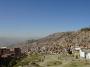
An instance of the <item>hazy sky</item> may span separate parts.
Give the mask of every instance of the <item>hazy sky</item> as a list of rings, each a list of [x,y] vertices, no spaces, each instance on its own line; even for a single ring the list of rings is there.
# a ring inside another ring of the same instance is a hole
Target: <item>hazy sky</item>
[[[0,37],[40,37],[45,36],[52,33],[56,32],[67,31],[76,30],[82,27],[85,27],[90,25],[90,0],[0,0]]]

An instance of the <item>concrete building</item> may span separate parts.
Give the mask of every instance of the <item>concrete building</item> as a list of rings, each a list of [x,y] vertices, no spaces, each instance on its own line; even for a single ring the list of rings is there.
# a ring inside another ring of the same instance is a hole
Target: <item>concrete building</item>
[[[5,67],[3,66],[7,67],[7,66],[11,60],[12,61],[13,59],[17,59],[21,57],[21,49],[19,48],[15,48],[11,49],[3,47],[3,49],[1,46],[0,51],[0,67]],[[13,66],[8,66],[11,67]]]
[[[83,48],[81,49],[80,50],[80,58],[90,59],[90,48]]]
[[[21,55],[21,49],[19,48],[14,48],[15,57],[20,57]]]
[[[6,48],[2,48],[1,46],[0,51],[0,55],[9,54],[10,53],[10,49]]]

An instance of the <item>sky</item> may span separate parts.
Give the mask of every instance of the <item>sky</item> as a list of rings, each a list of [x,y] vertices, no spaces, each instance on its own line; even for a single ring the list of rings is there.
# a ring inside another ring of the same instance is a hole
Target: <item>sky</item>
[[[77,30],[84,27],[90,26],[90,0],[0,0],[0,37],[17,37],[21,38],[19,37],[28,38],[43,37],[53,33],[67,31],[72,31]]]

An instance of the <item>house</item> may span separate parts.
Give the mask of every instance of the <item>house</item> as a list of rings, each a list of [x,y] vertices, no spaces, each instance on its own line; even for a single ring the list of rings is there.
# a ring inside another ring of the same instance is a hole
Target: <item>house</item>
[[[16,59],[20,58],[22,54],[21,53],[21,49],[20,48],[16,48],[10,49],[6,47],[0,47],[0,67],[5,67],[3,66],[7,67],[7,66],[10,62],[11,61],[14,59]],[[11,67],[11,66],[10,65],[10,67]]]
[[[80,58],[90,59],[90,48],[81,48],[80,51]]]
[[[10,53],[10,49],[9,49],[5,47],[0,47],[0,56],[5,54],[9,54]]]
[[[21,56],[21,49],[20,48],[16,48],[10,49],[6,47],[0,47],[0,58],[3,57],[5,57],[10,56],[15,58],[16,56],[16,58]]]
[[[19,48],[14,48],[15,57],[20,57],[21,55],[21,49]]]

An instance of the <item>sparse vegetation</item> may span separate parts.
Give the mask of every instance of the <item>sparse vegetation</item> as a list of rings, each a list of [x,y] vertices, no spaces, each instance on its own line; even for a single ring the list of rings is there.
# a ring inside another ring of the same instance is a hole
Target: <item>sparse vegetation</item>
[[[39,61],[40,61],[41,57],[41,55],[36,53],[35,54],[29,55],[23,58],[22,60],[18,61],[16,65],[13,66],[15,67],[28,65],[36,65],[34,66],[38,65],[36,66],[41,67],[39,65],[34,62]]]
[[[83,59],[83,61],[73,61],[63,66],[66,67],[85,67],[89,65],[90,67],[90,63],[86,63]]]
[[[61,65],[63,63],[60,61],[49,61],[51,62],[47,62],[47,66],[52,66]]]

